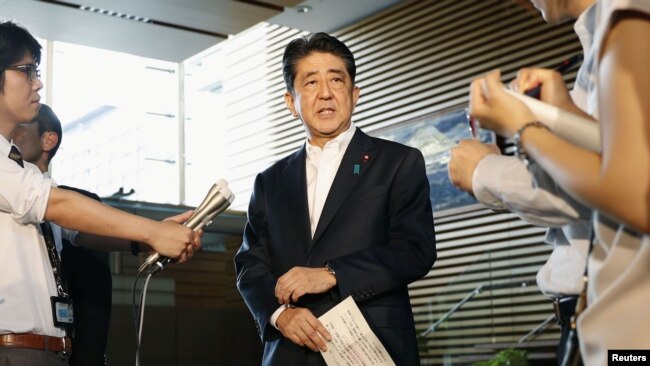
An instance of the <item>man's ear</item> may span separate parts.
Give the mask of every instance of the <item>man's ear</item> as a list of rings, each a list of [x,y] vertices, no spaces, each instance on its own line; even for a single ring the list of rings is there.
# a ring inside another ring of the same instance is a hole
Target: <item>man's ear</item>
[[[285,103],[287,107],[294,117],[299,117],[295,107],[295,101],[293,96],[291,92],[286,91],[284,97]]]
[[[354,86],[352,91],[353,105],[352,111],[354,111],[360,95],[360,89],[358,86]]]
[[[42,148],[43,151],[49,152],[56,147],[57,144],[59,140],[59,136],[55,132],[49,131],[45,132],[44,132],[41,138]]]

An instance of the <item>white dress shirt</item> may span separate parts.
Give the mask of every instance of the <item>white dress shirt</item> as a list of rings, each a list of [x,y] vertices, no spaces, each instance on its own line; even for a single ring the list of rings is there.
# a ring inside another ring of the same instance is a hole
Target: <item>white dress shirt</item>
[[[306,173],[308,200],[312,238],[314,234],[330,189],[339,167],[343,156],[357,128],[352,123],[349,128],[335,138],[327,142],[322,150],[317,146],[311,145],[307,140],[306,145],[307,158],[306,156]]]
[[[43,238],[37,225],[43,220],[47,205],[51,188],[51,180],[44,177],[35,165],[24,161],[24,169],[7,157],[12,146],[4,137],[0,136],[0,318],[0,334],[13,333],[33,333],[59,337],[64,337],[64,332],[53,325],[50,297],[57,295],[54,277]]]
[[[333,139],[327,142],[322,150],[320,147],[312,145],[307,138],[305,146],[307,155],[306,160],[306,175],[309,213],[310,217],[311,235],[314,236],[322,211],[330,189],[344,155],[357,128],[351,123],[348,129]],[[277,328],[276,322],[281,313],[285,310],[285,306],[280,306],[271,316],[270,323]]]

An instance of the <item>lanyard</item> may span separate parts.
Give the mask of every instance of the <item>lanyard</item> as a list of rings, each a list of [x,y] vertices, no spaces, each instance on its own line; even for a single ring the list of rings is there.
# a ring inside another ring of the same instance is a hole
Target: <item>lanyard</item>
[[[63,278],[61,263],[57,252],[52,229],[49,222],[46,221],[40,224],[45,241],[48,255],[51,265],[57,289],[58,297],[69,298],[65,281]]]

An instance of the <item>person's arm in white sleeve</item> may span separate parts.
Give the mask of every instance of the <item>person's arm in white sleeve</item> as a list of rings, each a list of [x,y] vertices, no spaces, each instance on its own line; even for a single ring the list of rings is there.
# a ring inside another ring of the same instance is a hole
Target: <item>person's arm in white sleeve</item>
[[[491,154],[480,160],[475,169],[472,178],[472,185],[474,194],[479,201],[490,208],[498,210],[507,209],[531,224],[546,227],[561,227],[579,218],[579,212],[562,198],[545,189],[538,187],[533,176],[524,163],[515,157]]]

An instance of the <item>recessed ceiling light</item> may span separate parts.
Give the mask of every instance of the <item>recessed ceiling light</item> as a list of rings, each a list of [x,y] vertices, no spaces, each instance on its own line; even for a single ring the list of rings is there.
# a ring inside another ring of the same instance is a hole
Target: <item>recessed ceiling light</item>
[[[80,5],[79,8],[81,10],[109,16],[125,19],[137,21],[137,22],[148,23],[151,21],[150,19],[145,17],[129,14],[123,13],[116,11],[84,5]]]
[[[296,7],[295,6],[295,11],[300,14],[305,14],[311,11],[313,7],[305,5],[301,5]]]

